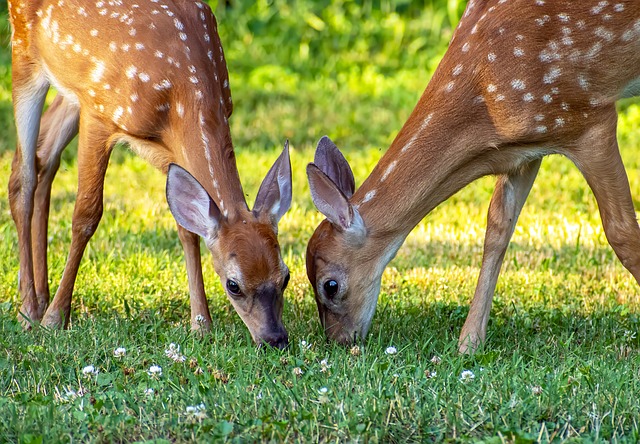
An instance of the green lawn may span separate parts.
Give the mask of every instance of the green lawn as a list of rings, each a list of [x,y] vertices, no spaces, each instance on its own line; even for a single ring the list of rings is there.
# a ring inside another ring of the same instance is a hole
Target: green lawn
[[[217,7],[221,38],[226,51],[235,105],[231,123],[243,185],[250,201],[286,138],[291,141],[294,190],[293,207],[280,223],[280,240],[291,275],[283,319],[292,340],[287,351],[258,350],[224,295],[207,254],[203,268],[215,330],[203,339],[190,334],[187,283],[182,251],[164,196],[164,176],[121,147],[115,151],[106,180],[104,217],[85,254],[74,296],[71,330],[23,332],[17,320],[18,239],[10,216],[6,190],[16,135],[11,116],[10,65],[6,16],[0,23],[3,44],[0,56],[0,232],[3,240],[0,263],[0,442],[191,440],[271,441],[518,441],[607,440],[633,442],[640,440],[640,288],[615,257],[605,238],[594,198],[577,170],[566,158],[547,157],[521,216],[499,279],[485,348],[472,357],[457,356],[456,344],[479,273],[486,214],[495,179],[478,180],[440,206],[416,227],[383,276],[381,297],[368,341],[356,351],[325,343],[304,266],[305,243],[321,219],[311,202],[304,172],[319,138],[328,133],[344,151],[359,184],[364,180],[409,115],[443,52],[462,6],[458,1],[355,1],[239,1],[232,8]],[[78,170],[73,147],[67,151],[53,189],[49,257],[51,287],[55,292],[66,258]],[[621,105],[619,139],[636,207],[640,211],[640,105],[631,100]],[[175,362],[165,354],[172,342],[179,346],[186,362]],[[124,357],[113,356],[117,347],[125,347]],[[154,364],[162,368],[162,375],[149,372]]]

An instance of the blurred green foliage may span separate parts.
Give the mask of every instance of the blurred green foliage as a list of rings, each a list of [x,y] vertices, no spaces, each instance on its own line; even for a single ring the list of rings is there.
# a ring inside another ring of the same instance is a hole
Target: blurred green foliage
[[[410,1],[406,0],[351,1],[347,0],[296,1],[276,0],[234,0],[216,8],[218,19],[226,24],[221,29],[223,41],[227,50],[244,52],[246,57],[236,59],[236,69],[242,70],[260,65],[286,65],[288,71],[312,77],[354,70],[362,72],[370,70],[387,74],[395,72],[399,68],[423,68],[425,60],[429,60],[441,51],[443,42],[448,40],[465,3],[459,0]]]
[[[231,77],[231,87],[237,109],[242,108],[247,112],[235,113],[231,121],[235,145],[239,150],[251,146],[266,147],[290,138],[294,147],[313,145],[323,134],[334,137],[346,150],[388,146],[412,109],[445,50],[454,27],[466,3],[460,0],[392,1],[357,1],[335,0],[306,1],[262,0],[233,0],[225,2],[210,2],[215,11]]]

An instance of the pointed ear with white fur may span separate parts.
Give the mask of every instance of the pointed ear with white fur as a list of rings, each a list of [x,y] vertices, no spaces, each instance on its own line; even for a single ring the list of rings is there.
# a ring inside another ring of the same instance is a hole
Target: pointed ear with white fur
[[[322,172],[328,176],[331,180],[345,196],[348,200],[352,196],[355,190],[355,180],[351,169],[346,159],[333,142],[328,136],[323,136],[318,143],[314,158],[314,163]]]
[[[268,172],[259,189],[254,206],[253,211],[256,216],[267,214],[276,226],[279,221],[291,206],[292,196],[292,176],[289,152],[289,144],[287,140],[281,154]]]
[[[314,163],[310,163],[307,167],[307,172],[311,195],[314,203],[317,208],[327,219],[331,224],[339,230],[354,236],[359,239],[367,233],[362,218],[356,208],[351,205],[345,195],[333,181]]]
[[[218,230],[221,219],[221,214],[218,208],[205,189],[191,174],[177,164],[170,164],[167,174],[166,196],[169,207],[177,223],[187,230],[200,236],[206,240],[214,238]]]

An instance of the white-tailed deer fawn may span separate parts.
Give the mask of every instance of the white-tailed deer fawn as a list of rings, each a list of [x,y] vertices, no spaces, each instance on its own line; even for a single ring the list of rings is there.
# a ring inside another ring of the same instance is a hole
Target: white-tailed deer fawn
[[[475,179],[490,174],[498,175],[497,185],[490,205],[482,266],[473,302],[458,343],[461,352],[472,352],[485,338],[492,298],[503,258],[520,212],[545,154],[563,154],[572,160],[581,171],[595,195],[608,241],[621,261],[640,284],[640,231],[616,140],[617,113],[613,102],[631,92],[640,71],[640,1],[471,0],[454,34],[451,44],[412,114],[385,155],[356,192],[350,167],[332,142],[324,137],[318,145],[314,163],[307,169],[313,201],[327,219],[319,225],[309,243],[307,253],[307,272],[315,293],[322,324],[328,336],[344,344],[367,334],[377,303],[382,273],[414,226],[436,206]]]
[[[30,321],[41,320],[45,326],[66,326],[69,321],[72,293],[83,251],[98,225],[103,211],[103,182],[113,144],[123,142],[167,175],[167,200],[178,225],[179,237],[185,252],[190,294],[192,328],[210,329],[211,320],[204,290],[198,235],[202,237],[212,254],[216,270],[229,297],[256,342],[282,347],[289,341],[282,322],[283,294],[290,274],[282,260],[277,239],[277,223],[291,204],[291,171],[287,145],[261,184],[253,211],[248,209],[238,174],[228,123],[232,108],[226,64],[212,11],[204,2],[188,0],[142,0],[135,2],[116,0],[13,0],[9,5],[12,34],[13,99],[18,141],[10,182],[10,205],[19,236],[21,312]],[[47,271],[47,229],[51,184],[59,165],[62,150],[78,132],[78,192],[73,216],[71,245],[61,282],[50,305]],[[58,96],[40,119],[49,85],[57,88]]]

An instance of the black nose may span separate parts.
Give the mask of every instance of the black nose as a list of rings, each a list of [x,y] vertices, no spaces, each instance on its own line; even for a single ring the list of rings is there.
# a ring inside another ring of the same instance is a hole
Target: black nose
[[[281,350],[286,348],[288,345],[288,335],[286,332],[282,332],[263,338],[263,342],[267,343],[272,347],[277,348]]]

